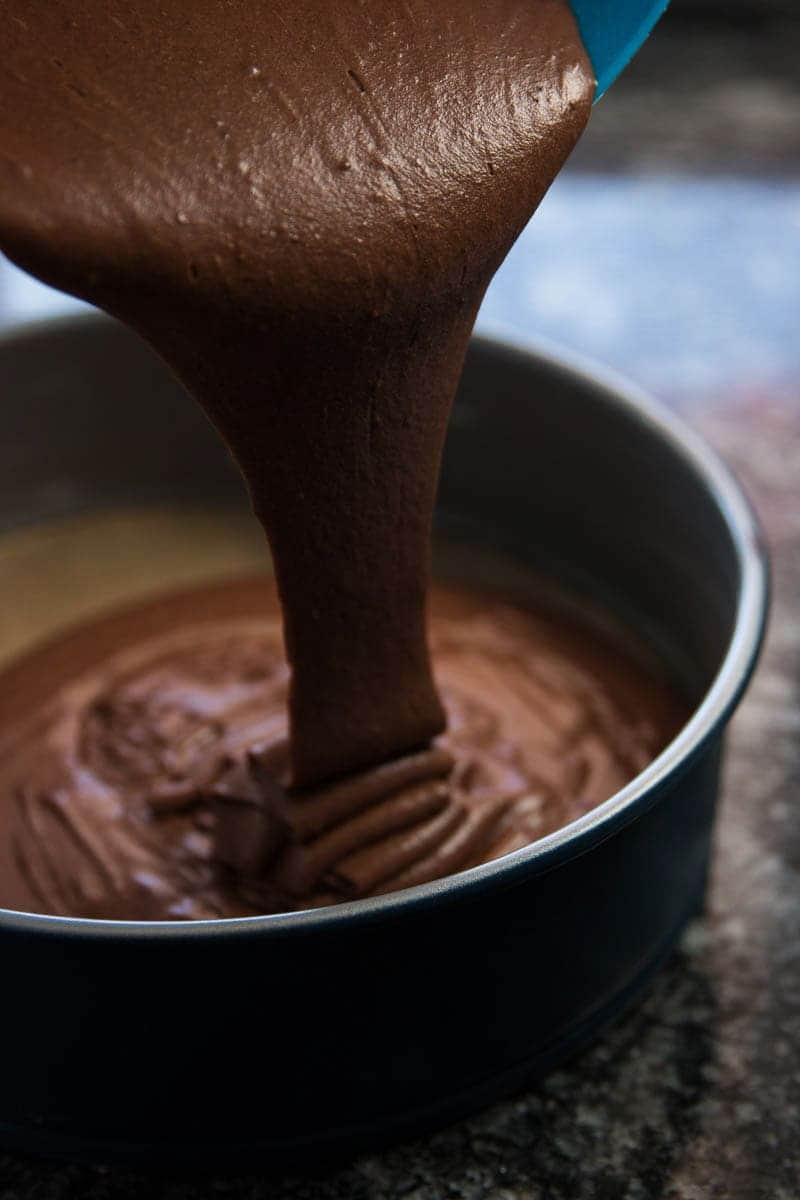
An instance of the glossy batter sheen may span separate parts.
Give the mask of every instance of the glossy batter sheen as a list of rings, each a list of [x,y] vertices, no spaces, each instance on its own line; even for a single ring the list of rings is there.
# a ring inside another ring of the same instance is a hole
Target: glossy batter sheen
[[[142,621],[167,640],[123,651],[96,626],[80,644],[59,693],[54,682],[66,643],[55,645],[5,689],[0,729],[20,721],[26,689],[40,689],[28,732],[16,728],[2,762],[7,797],[0,881],[15,904],[51,911],[138,917],[260,911],[402,887],[506,850],[608,794],[643,765],[664,734],[637,734],[642,706],[616,708],[610,670],[594,692],[583,677],[593,649],[585,638],[548,668],[548,636],[479,613],[454,634],[448,621],[433,622],[442,693],[435,688],[425,632],[430,530],[444,430],[473,320],[487,283],[566,158],[588,118],[594,82],[567,0],[191,0],[47,0],[4,0],[0,72],[0,246],[24,268],[119,315],[155,347],[206,409],[239,462],[273,551],[290,677],[277,636],[243,627],[195,628],[206,601],[195,597],[172,623],[167,604],[121,622],[122,643]]]
[[[0,745],[0,905],[41,912],[144,919],[197,918],[280,911],[366,896],[417,884],[506,853],[570,821],[614,793],[645,766],[675,732],[683,715],[667,684],[608,636],[575,622],[527,611],[491,594],[435,587],[431,643],[449,730],[432,745],[328,785],[288,791],[285,705],[288,671],[281,648],[279,607],[270,583],[254,581],[175,593],[87,625],[27,656],[0,674],[0,719],[7,732]]]
[[[209,0],[47,0],[4,0],[0,72],[0,246],[26,269],[119,315],[152,343],[206,408],[240,463],[273,550],[293,677],[289,695],[292,779],[308,786],[424,745],[445,726],[424,639],[431,516],[446,422],[476,309],[493,273],[563,163],[588,118],[594,79],[566,0]]]

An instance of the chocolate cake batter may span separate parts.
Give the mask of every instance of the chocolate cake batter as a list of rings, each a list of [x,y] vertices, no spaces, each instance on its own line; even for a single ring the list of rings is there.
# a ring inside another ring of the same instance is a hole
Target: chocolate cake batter
[[[203,721],[195,738],[181,703],[166,730],[154,715],[196,684],[224,745],[239,726],[226,707],[251,694],[259,740],[282,709],[286,684],[274,640],[262,644],[228,632],[235,667],[219,665],[217,643],[171,652],[139,681],[125,660],[108,659],[109,681],[89,711],[63,696],[64,718],[42,717],[49,755],[14,759],[30,780],[20,802],[29,849],[13,834],[20,869],[49,910],[164,915],[183,904],[164,882],[166,900],[134,900],[117,877],[137,857],[105,846],[111,829],[146,851],[138,872],[159,880],[159,851],[112,819],[117,808],[175,800],[153,745],[127,774],[131,743],[169,745],[192,784],[234,797],[246,825],[253,805],[270,806],[252,838],[259,862],[241,863],[229,816],[217,826],[214,855],[234,872],[268,879],[258,911],[310,893],[331,875],[345,894],[360,894],[448,870],[488,847],[474,830],[500,820],[525,777],[491,788],[486,806],[449,799],[453,776],[446,752],[429,746],[445,727],[445,710],[434,686],[425,629],[430,526],[444,431],[471,326],[486,285],[572,148],[589,115],[592,73],[566,0],[296,0],[255,5],[251,0],[142,0],[134,6],[113,0],[4,0],[5,47],[0,66],[0,245],[21,267],[118,315],[154,346],[207,410],[240,464],[273,551],[289,662],[287,745],[238,762],[230,780],[211,772]],[[467,850],[422,868],[435,845],[354,875],[326,843],[324,872],[289,859],[274,880],[266,868],[281,837],[343,837],[337,824],[295,832],[296,790],[340,789],[343,813],[360,812],[359,796],[370,769],[408,785],[374,785],[399,797],[411,826],[410,794],[449,837],[462,837]],[[103,882],[82,883],[81,857],[58,856],[46,810],[80,844]],[[230,911],[222,894],[197,902],[205,911]],[[451,702],[454,740],[462,708]],[[74,862],[75,879],[63,879],[64,863]]]
[[[639,663],[613,639],[566,618],[528,611],[490,593],[438,586],[433,589],[431,641],[449,731],[434,743],[330,784],[286,793],[286,701],[289,674],[281,646],[279,606],[271,583],[257,580],[174,593],[89,623],[20,659],[0,679],[0,871],[0,906],[94,917],[189,919],[280,911],[366,896],[417,884],[511,851],[573,819],[611,795],[641,770],[676,731],[683,713],[656,668]]]

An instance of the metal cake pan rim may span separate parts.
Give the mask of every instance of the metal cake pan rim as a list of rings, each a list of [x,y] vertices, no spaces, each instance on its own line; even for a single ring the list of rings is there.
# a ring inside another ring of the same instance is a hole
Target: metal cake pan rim
[[[423,885],[377,897],[345,902],[324,908],[289,913],[189,921],[124,921],[36,914],[0,908],[0,931],[55,937],[183,942],[200,938],[277,937],[330,930],[399,917],[424,907],[478,896],[486,890],[513,886],[518,880],[541,874],[591,849],[655,803],[722,727],[745,689],[754,668],[764,636],[769,600],[768,556],[758,520],[734,476],[712,448],[682,420],[625,377],[591,359],[538,338],[523,338],[492,329],[489,336],[479,335],[474,340],[522,366],[534,360],[594,394],[597,402],[621,410],[663,441],[689,466],[722,516],[736,556],[739,589],[734,627],[725,655],[712,682],[686,724],[653,762],[626,786],[585,815],[505,857]],[[49,333],[109,326],[109,318],[93,312],[21,323],[0,336],[0,348]]]

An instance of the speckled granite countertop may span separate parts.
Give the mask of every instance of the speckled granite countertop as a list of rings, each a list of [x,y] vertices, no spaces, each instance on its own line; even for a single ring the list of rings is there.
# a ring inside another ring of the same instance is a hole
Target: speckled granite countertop
[[[774,550],[775,607],[763,662],[731,731],[708,914],[691,926],[676,957],[661,974],[647,999],[582,1056],[529,1092],[425,1140],[365,1158],[324,1177],[269,1180],[255,1176],[198,1180],[139,1176],[115,1169],[44,1164],[0,1156],[0,1200],[122,1200],[126,1198],[265,1200],[797,1200],[800,1195],[800,487],[800,183],[799,22],[788,17],[767,29],[689,30],[676,23],[611,96],[573,172],[549,202],[549,233],[526,235],[486,304],[485,327],[503,323],[517,333],[557,320],[565,279],[578,289],[592,285],[575,273],[594,255],[615,272],[603,304],[580,319],[561,313],[561,339],[611,361],[676,405],[729,459],[757,504]],[[693,286],[660,286],[657,299],[658,323],[640,303],[637,287],[649,288],[679,256]],[[536,237],[562,269],[548,285],[527,274],[527,254],[537,257]],[[6,275],[6,319],[38,311],[27,293],[14,309],[21,282]],[[665,124],[661,100],[677,85],[682,134]],[[600,196],[604,205],[597,227],[579,236],[581,211],[596,211]],[[632,214],[643,197],[650,216],[631,239]],[[610,179],[595,172],[611,165],[626,170]],[[704,178],[684,173],[702,165]]]

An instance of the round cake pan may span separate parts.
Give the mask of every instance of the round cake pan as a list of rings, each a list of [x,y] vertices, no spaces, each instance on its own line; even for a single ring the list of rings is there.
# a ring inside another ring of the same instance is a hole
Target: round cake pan
[[[0,912],[0,1012],[4,1037],[0,1075],[0,1135],[6,1144],[36,1152],[147,1159],[306,1162],[434,1127],[519,1087],[579,1047],[643,988],[704,898],[724,728],[748,680],[762,639],[768,592],[765,556],[756,524],[738,488],[716,457],[674,418],[622,383],[547,354],[476,339],[470,351],[450,431],[440,493],[439,520],[446,537],[504,550],[608,604],[666,654],[693,698],[692,718],[665,751],[632,783],[579,821],[499,861],[405,892],[306,913],[233,920],[155,924],[94,921]],[[117,502],[241,500],[244,487],[206,420],[150,352],[128,332],[105,318],[88,316],[8,334],[0,344],[0,394],[5,431],[0,447],[0,521],[7,528]]]

